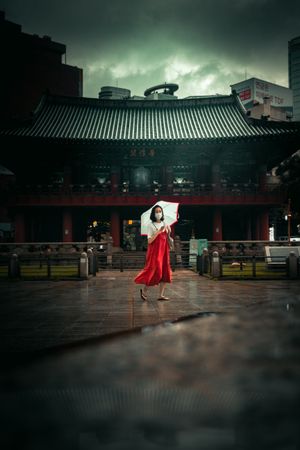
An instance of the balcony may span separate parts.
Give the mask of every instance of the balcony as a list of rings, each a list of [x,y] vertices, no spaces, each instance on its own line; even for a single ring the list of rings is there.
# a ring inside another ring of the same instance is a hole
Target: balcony
[[[39,185],[27,185],[10,187],[6,192],[2,192],[2,197],[8,199],[8,203],[16,205],[44,205],[71,206],[111,204],[145,204],[145,198],[149,204],[156,201],[156,197],[172,198],[177,197],[182,204],[201,204],[205,205],[224,204],[281,204],[283,199],[283,190],[281,186],[271,184],[266,184],[262,192],[258,184],[248,183],[222,183],[218,185],[190,182],[178,184],[174,183],[167,186],[156,183],[141,190],[135,189],[128,183],[121,184],[118,189],[112,192],[110,183],[103,185],[84,184],[56,185],[51,184]]]
[[[265,185],[263,192],[260,188],[258,184],[252,183],[222,183],[218,186],[212,183],[198,183],[194,182],[178,183],[173,183],[166,187],[158,183],[146,186],[145,189],[138,189],[134,187],[127,182],[119,185],[118,190],[113,194],[127,196],[130,195],[165,195],[169,194],[182,196],[189,195],[210,195],[213,193],[216,195],[224,194],[241,195],[247,193],[253,194],[270,193],[278,192],[282,190],[278,184],[269,183]],[[92,184],[70,184],[66,186],[59,184],[30,184],[9,186],[6,192],[10,194],[23,195],[81,195],[85,194],[108,195],[113,195],[110,183],[100,185]]]

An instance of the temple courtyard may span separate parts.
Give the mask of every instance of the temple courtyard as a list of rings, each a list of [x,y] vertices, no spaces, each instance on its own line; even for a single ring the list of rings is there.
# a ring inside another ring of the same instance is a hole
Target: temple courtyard
[[[266,449],[295,450],[300,447],[299,427],[300,411],[300,280],[256,281],[214,281],[187,270],[173,272],[173,283],[165,290],[171,301],[158,302],[158,288],[152,288],[147,303],[141,300],[138,287],[133,281],[136,271],[102,271],[95,277],[85,281],[1,281],[0,327],[1,331],[1,447],[14,448],[21,437],[23,449],[171,449]]]

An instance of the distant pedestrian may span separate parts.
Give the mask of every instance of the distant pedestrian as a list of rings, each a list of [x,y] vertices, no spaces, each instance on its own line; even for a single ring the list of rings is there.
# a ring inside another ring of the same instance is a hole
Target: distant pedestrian
[[[148,240],[148,246],[146,256],[146,261],[144,269],[135,277],[134,281],[138,284],[144,284],[143,289],[140,289],[140,295],[143,300],[147,300],[147,291],[150,285],[151,286],[159,285],[159,295],[158,300],[162,301],[170,299],[164,295],[165,285],[167,283],[171,283],[171,277],[170,256],[169,254],[171,237],[170,236],[171,230],[170,226],[164,223],[164,215],[162,207],[156,204],[151,210],[150,221],[147,234]]]

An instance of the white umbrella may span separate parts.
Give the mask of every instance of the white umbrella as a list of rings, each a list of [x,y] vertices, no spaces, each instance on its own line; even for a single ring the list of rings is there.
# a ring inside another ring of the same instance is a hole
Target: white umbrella
[[[159,206],[163,209],[164,221],[164,223],[170,226],[177,222],[178,218],[178,211],[179,203],[175,202],[159,201],[152,206],[154,206],[158,205]],[[148,226],[151,222],[150,218],[151,212],[153,207],[149,209],[141,215],[141,235],[147,235],[147,232]]]

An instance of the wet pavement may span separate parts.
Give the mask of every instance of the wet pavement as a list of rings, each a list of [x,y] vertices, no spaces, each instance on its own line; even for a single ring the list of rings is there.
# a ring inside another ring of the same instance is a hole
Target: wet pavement
[[[291,301],[291,309],[294,301],[299,301],[299,281],[215,281],[200,277],[192,271],[182,270],[173,273],[173,283],[167,285],[165,293],[171,300],[167,302],[157,302],[158,287],[150,288],[148,302],[143,302],[140,298],[139,291],[140,285],[136,285],[133,281],[136,271],[104,271],[87,281],[35,281],[1,282],[0,328],[1,332],[0,352],[18,352],[39,351],[63,345],[88,342],[101,336],[121,332],[176,319],[201,312],[229,312],[265,304],[286,307]]]
[[[172,299],[168,302],[157,302],[157,289],[153,287],[148,303],[143,303],[138,294],[139,287],[131,283],[135,272],[103,272],[95,279],[78,282],[33,282],[1,283],[1,347],[2,355],[0,421],[2,448],[14,448],[18,437],[23,439],[22,448],[35,449],[179,449],[250,449],[295,450],[300,448],[299,424],[300,420],[300,281],[212,281],[187,271],[174,273],[174,281],[165,292]]]

